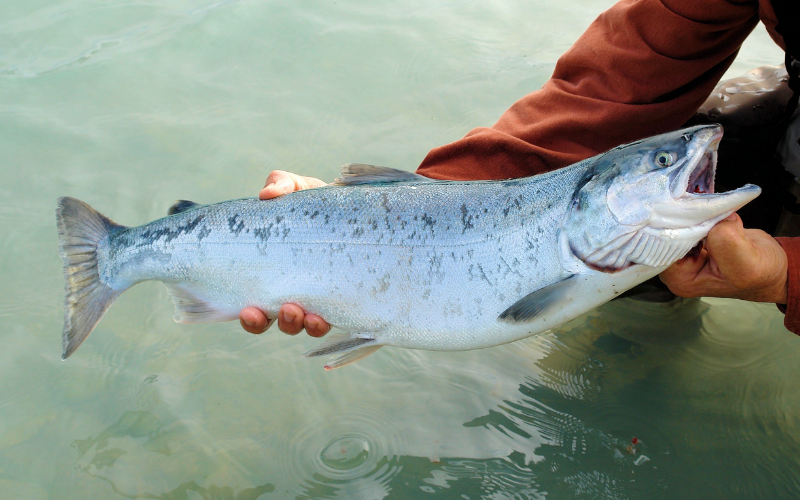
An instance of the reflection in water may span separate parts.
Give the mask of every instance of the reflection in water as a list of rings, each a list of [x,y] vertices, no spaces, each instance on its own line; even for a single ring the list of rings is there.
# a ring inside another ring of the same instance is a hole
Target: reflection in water
[[[179,424],[167,426],[155,415],[146,411],[126,411],[119,420],[101,432],[96,437],[73,441],[72,445],[78,452],[78,468],[93,477],[107,482],[115,493],[126,498],[143,498],[165,500],[186,500],[199,497],[205,500],[256,500],[264,494],[274,491],[275,487],[270,483],[237,490],[231,487],[211,485],[207,487],[202,486],[196,481],[186,481],[173,489],[162,493],[147,492],[148,485],[144,485],[141,492],[132,492],[127,485],[119,485],[110,469],[114,467],[120,458],[131,453],[135,454],[141,449],[167,457],[172,453],[170,443],[181,439],[187,433],[185,427]],[[149,459],[145,454],[144,459]]]

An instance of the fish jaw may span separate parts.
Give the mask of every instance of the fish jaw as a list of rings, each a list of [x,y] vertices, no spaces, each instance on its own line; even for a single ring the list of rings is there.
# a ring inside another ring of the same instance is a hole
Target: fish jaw
[[[617,148],[598,158],[598,166],[576,190],[573,203],[564,225],[572,253],[592,269],[614,273],[636,264],[660,267],[668,265],[682,257],[709,233],[712,227],[759,195],[762,189],[751,184],[726,193],[714,193],[714,178],[717,156],[716,150],[722,135],[722,128],[716,125],[691,128],[665,134]]]
[[[716,126],[699,130],[695,135],[696,147],[688,161],[669,174],[670,180],[670,197],[653,206],[653,213],[648,222],[649,227],[663,229],[683,229],[706,234],[718,222],[724,219],[754,199],[762,192],[758,186],[749,184],[737,189],[723,193],[714,193],[714,181],[717,162],[717,148],[722,137],[722,127]]]

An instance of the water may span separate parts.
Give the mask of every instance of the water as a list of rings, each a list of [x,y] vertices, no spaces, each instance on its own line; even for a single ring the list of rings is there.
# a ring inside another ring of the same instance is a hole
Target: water
[[[713,299],[663,307],[614,302],[549,334],[504,346],[474,352],[440,353],[386,349],[350,367],[327,374],[319,362],[299,357],[318,341],[279,334],[247,335],[235,324],[175,325],[169,300],[160,283],[141,284],[120,298],[85,345],[68,362],[60,362],[63,276],[56,249],[54,209],[57,196],[77,196],[124,224],[138,224],[161,216],[176,198],[208,202],[256,194],[269,170],[279,168],[332,179],[341,163],[356,161],[413,169],[431,148],[459,138],[472,127],[491,124],[515,99],[543,85],[557,59],[610,1],[324,1],[305,2],[17,0],[0,3],[0,278],[0,499],[147,499],[600,498],[796,498],[800,492],[800,340],[784,330],[775,307]],[[751,38],[729,75],[783,59],[761,27]]]

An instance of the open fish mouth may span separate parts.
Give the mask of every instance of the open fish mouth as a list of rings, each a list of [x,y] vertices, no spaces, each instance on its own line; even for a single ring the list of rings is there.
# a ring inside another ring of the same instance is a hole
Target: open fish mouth
[[[717,149],[723,134],[721,126],[700,131],[705,133],[700,136],[695,135],[693,139],[686,138],[685,140],[697,140],[696,151],[687,158],[686,164],[676,168],[671,184],[673,199],[702,195],[714,194],[714,181],[717,162]]]
[[[692,134],[685,134],[682,139],[687,142],[688,153],[682,163],[675,166],[673,171],[669,173],[669,187],[672,201],[654,208],[658,215],[650,220],[652,225],[664,228],[685,228],[694,227],[705,230],[709,228],[756,197],[761,191],[759,187],[749,184],[736,189],[721,193],[715,192],[714,180],[717,163],[717,149],[723,134],[722,126],[709,126],[697,130]]]
[[[711,151],[707,151],[703,156],[701,160],[691,173],[685,188],[685,194],[709,194],[714,193],[714,184],[717,156],[716,150]]]

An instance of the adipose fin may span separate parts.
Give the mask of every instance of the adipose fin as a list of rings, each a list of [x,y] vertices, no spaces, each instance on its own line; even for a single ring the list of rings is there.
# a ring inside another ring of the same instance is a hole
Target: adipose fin
[[[202,205],[198,203],[187,200],[177,200],[168,210],[168,215],[172,215],[180,213]]]

